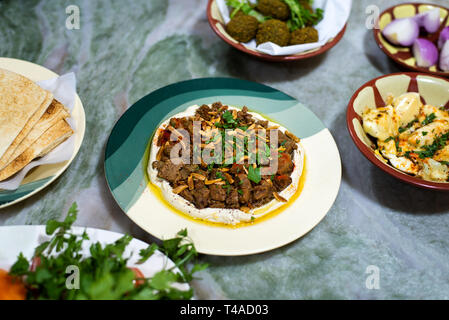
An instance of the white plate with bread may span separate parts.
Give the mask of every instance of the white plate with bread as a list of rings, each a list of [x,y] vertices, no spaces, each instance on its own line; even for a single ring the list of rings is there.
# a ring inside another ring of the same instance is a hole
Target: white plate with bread
[[[31,62],[8,58],[0,58],[0,209],[14,204],[28,198],[48,186],[64,172],[78,153],[85,133],[85,115],[82,103],[77,94],[71,111],[54,97],[53,93],[42,88],[36,82],[57,78],[57,74],[52,71]],[[20,177],[20,186],[16,189],[2,189],[1,183],[16,177]],[[69,149],[65,148],[66,153],[68,149],[70,154],[63,161],[58,162],[58,152],[62,152],[63,143],[67,142],[69,138],[71,143]],[[53,156],[53,162],[46,163],[44,156]],[[21,172],[26,174],[22,181]]]

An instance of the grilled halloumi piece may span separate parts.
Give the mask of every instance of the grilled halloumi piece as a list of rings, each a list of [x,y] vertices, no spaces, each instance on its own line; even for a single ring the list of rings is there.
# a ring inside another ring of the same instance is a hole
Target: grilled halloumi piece
[[[418,117],[420,110],[423,105],[421,101],[418,93],[407,93],[400,96],[393,101],[393,105],[396,112],[399,118],[399,126],[404,126],[406,125]]]
[[[428,116],[434,113],[436,121],[437,120],[448,120],[449,122],[449,112],[443,110],[439,108],[437,108],[431,105],[423,105],[419,116],[419,120],[422,122]]]
[[[442,149],[438,151],[437,152],[433,158],[437,161],[444,161],[449,162],[449,145],[448,145]]]
[[[386,107],[373,109],[369,109],[364,112],[362,116],[363,120],[363,127],[366,133],[382,141],[384,141],[390,137],[395,136],[397,132],[399,127],[397,114],[392,106],[388,106]]]
[[[392,138],[391,140],[385,141],[378,141],[378,146],[383,155],[388,158],[388,155],[395,155],[397,154],[397,150],[395,141]]]
[[[447,181],[449,177],[449,168],[448,166],[441,163],[430,158],[428,158],[423,161],[423,169],[421,170],[421,174],[424,179],[429,180],[443,182]]]
[[[417,175],[419,171],[419,166],[409,159],[405,157],[398,157],[391,155],[389,158],[391,164],[396,168],[402,171],[410,174]]]
[[[436,137],[449,131],[449,121],[445,120],[437,120],[427,125],[422,127],[417,130],[408,138],[408,142],[416,146],[421,147],[427,145],[431,145],[434,141]]]

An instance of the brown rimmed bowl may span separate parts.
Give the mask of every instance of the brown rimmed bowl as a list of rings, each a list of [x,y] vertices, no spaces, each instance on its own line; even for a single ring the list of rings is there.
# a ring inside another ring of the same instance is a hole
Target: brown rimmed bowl
[[[226,31],[223,18],[219,10],[215,0],[209,0],[207,8],[207,15],[210,26],[221,39],[233,47],[250,55],[266,61],[279,62],[300,60],[310,58],[321,54],[333,48],[342,38],[346,30],[346,24],[334,39],[332,39],[321,47],[293,55],[279,56],[275,56],[263,53],[247,48],[241,43],[232,38]]]
[[[424,103],[430,104],[438,107],[443,106],[449,109],[449,80],[445,78],[421,73],[396,73],[379,77],[368,82],[358,89],[352,97],[347,108],[347,126],[351,137],[357,147],[365,157],[378,167],[392,176],[405,182],[416,186],[428,189],[435,190],[449,191],[449,183],[430,182],[417,177],[412,176],[403,172],[384,162],[382,158],[375,153],[375,146],[374,142],[364,131],[362,125],[362,112],[367,108],[375,108],[384,107],[386,98],[390,94],[396,97],[407,92],[418,92]]]
[[[410,17],[423,12],[436,8],[440,8],[441,20],[441,24],[440,28],[436,33],[428,34],[421,29],[420,36],[429,40],[436,44],[438,41],[439,35],[443,28],[449,25],[449,9],[437,4],[419,3],[404,3],[387,9],[380,14],[378,22],[379,28],[377,29],[373,29],[375,41],[383,52],[396,63],[405,68],[416,72],[427,73],[438,76],[449,77],[449,72],[441,71],[436,65],[429,68],[420,67],[416,65],[416,61],[413,55],[412,48],[393,45],[383,37],[382,32],[387,25],[392,21],[396,19]]]

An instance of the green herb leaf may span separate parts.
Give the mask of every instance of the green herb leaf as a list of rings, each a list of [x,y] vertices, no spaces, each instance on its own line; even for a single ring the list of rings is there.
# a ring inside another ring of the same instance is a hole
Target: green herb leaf
[[[322,20],[323,16],[323,9],[317,9],[313,12],[310,12],[308,8],[307,8],[302,4],[296,0],[283,0],[289,6],[291,13],[291,17],[287,24],[291,31],[302,28],[308,25],[315,25]]]
[[[231,125],[236,124],[237,124],[237,122],[233,117],[232,112],[231,112],[228,110],[223,113],[222,117],[227,123]]]
[[[10,270],[10,274],[12,275],[19,276],[25,275],[29,270],[30,266],[27,260],[21,252],[18,257],[16,262],[13,265]]]
[[[89,238],[86,232],[81,235],[71,234],[70,228],[76,218],[77,211],[75,203],[71,208],[65,220],[61,222],[52,220],[48,222],[46,231],[53,235],[52,239],[40,245],[35,251],[40,259],[40,264],[31,272],[30,267],[31,263],[21,253],[10,270],[10,274],[24,277],[25,285],[29,289],[28,299],[50,299],[54,300],[65,299],[69,300],[90,299],[99,299],[103,300],[118,299],[190,299],[193,294],[192,290],[183,291],[172,287],[174,282],[186,282],[193,279],[193,274],[207,267],[203,264],[194,264],[190,271],[186,265],[198,256],[193,243],[187,239],[187,229],[181,230],[175,238],[164,241],[161,247],[154,243],[147,248],[140,251],[140,259],[137,263],[143,263],[158,249],[164,253],[172,259],[181,272],[177,271],[173,268],[161,270],[150,279],[138,279],[144,282],[135,287],[134,282],[136,276],[132,270],[127,267],[128,258],[123,255],[132,239],[130,235],[125,235],[113,243],[104,245],[98,242],[92,243],[89,249],[91,255],[86,257],[81,253],[83,242]],[[67,275],[65,268],[70,265],[77,266],[82,277],[79,290],[69,290],[66,286]]]
[[[428,115],[422,123],[423,127],[424,126],[432,122],[436,119],[436,117],[435,113],[430,113],[432,114]]]
[[[260,168],[259,167],[255,168],[254,167],[250,165],[248,168],[248,179],[254,182],[254,183],[258,184],[261,180]]]

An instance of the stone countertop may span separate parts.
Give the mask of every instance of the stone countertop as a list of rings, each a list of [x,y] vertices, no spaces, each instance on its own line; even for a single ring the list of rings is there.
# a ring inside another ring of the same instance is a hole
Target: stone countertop
[[[0,0],[0,56],[22,59],[43,65],[58,73],[75,72],[78,79],[78,93],[83,102],[87,118],[87,131],[80,153],[66,172],[48,188],[23,202],[0,211],[0,225],[44,224],[50,218],[62,218],[75,200],[81,208],[77,225],[106,229],[130,234],[142,240],[153,241],[151,237],[129,220],[113,200],[105,183],[103,168],[103,157],[106,140],[115,122],[126,109],[141,97],[163,86],[186,79],[215,76],[227,76],[251,80],[270,85],[295,97],[316,113],[332,132],[342,156],[343,172],[342,186],[336,202],[324,220],[306,236],[285,247],[263,254],[244,257],[224,257],[202,256],[211,266],[194,285],[199,298],[266,299],[449,299],[449,194],[418,189],[396,180],[372,165],[356,148],[348,134],[345,121],[347,103],[357,88],[370,79],[401,70],[377,48],[371,31],[365,27],[366,7],[374,3],[382,9],[403,1],[369,0],[355,0],[345,36],[335,48],[321,56],[295,63],[267,63],[252,58],[231,48],[214,34],[208,24],[205,12],[207,0],[137,0],[133,1],[43,0]],[[79,31],[65,29],[66,7],[73,4],[79,6],[81,15]],[[377,267],[380,273],[379,289],[367,289],[366,282],[370,269],[369,265]],[[437,1],[449,8],[449,0]]]

